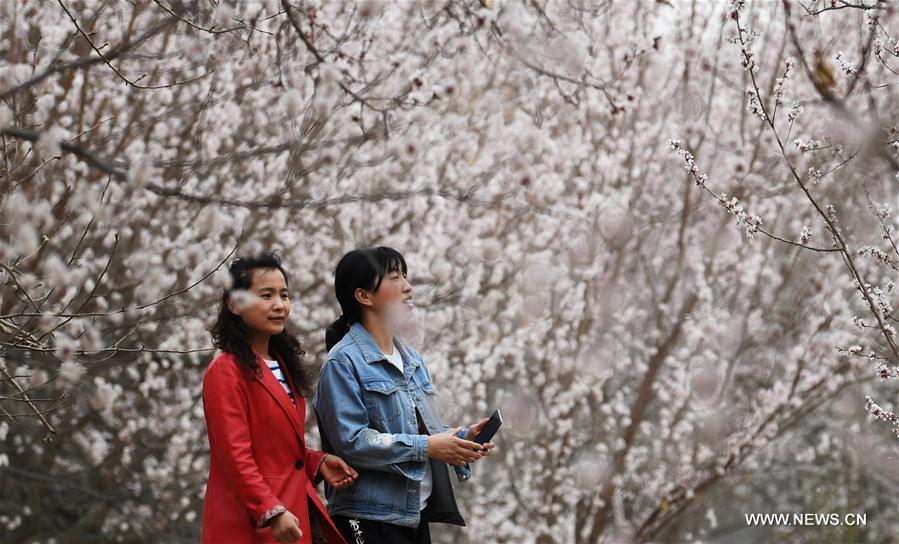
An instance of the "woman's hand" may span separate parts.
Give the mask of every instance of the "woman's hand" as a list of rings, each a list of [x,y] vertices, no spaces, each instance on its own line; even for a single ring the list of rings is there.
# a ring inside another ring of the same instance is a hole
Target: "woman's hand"
[[[358,477],[358,473],[341,458],[332,454],[326,454],[319,469],[324,479],[333,487],[337,489],[343,489],[353,484]]]
[[[475,440],[486,424],[489,420],[489,418],[485,418],[477,423],[469,427],[466,437],[471,440]],[[492,442],[486,442],[483,446],[484,449],[481,450],[481,458],[490,455],[492,450],[496,445]]]
[[[438,434],[428,436],[428,456],[456,466],[461,466],[467,463],[475,462],[482,457],[481,450],[484,448],[480,444],[454,436],[461,428],[457,427]]]
[[[273,538],[280,543],[285,544],[292,544],[302,538],[303,534],[299,526],[299,520],[289,510],[275,516],[271,522],[272,534]]]

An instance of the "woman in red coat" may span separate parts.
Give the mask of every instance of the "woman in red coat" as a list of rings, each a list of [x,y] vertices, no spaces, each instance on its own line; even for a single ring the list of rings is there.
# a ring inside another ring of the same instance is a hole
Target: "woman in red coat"
[[[209,365],[203,380],[203,402],[210,448],[210,471],[206,489],[201,536],[202,542],[213,544],[267,542],[318,544],[347,544],[331,520],[314,487],[322,478],[337,489],[352,485],[358,474],[339,457],[306,448],[304,435],[305,398],[311,387],[310,373],[299,363],[303,353],[299,342],[284,329],[290,310],[288,276],[276,254],[264,254],[257,257],[236,259],[229,268],[232,286],[224,292],[218,320],[212,330],[216,346],[221,351]]]

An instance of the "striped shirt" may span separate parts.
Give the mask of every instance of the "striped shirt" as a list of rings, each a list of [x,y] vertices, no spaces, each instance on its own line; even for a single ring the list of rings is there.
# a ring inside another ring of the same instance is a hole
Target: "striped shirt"
[[[291,400],[295,402],[295,398],[294,394],[291,390],[289,385],[283,374],[279,365],[277,361],[263,359],[266,363],[269,368],[280,383],[289,396],[290,396]]]

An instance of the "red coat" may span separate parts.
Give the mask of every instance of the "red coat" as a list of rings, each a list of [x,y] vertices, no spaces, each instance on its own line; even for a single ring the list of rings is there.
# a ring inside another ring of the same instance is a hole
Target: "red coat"
[[[329,544],[347,544],[333,524],[313,485],[318,465],[324,453],[306,448],[304,435],[305,403],[287,373],[283,371],[298,401],[295,406],[277,379],[257,353],[259,373],[251,378],[233,354],[221,352],[210,364],[203,379],[203,402],[210,448],[210,468],[203,511],[201,541],[210,544],[275,542],[270,527],[255,528],[256,522],[271,508],[281,503],[299,519],[303,537],[298,543],[312,544],[307,498],[311,498],[325,523],[320,524]]]

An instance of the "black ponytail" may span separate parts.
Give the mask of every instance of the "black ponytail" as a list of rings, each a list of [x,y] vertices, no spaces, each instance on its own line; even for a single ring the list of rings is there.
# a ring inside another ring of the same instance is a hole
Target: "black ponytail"
[[[326,347],[328,351],[338,342],[342,339],[349,330],[351,323],[350,324],[343,314],[326,329]]]
[[[326,329],[326,347],[328,351],[343,338],[353,323],[361,321],[363,309],[355,297],[355,289],[361,288],[371,292],[376,292],[385,276],[392,271],[400,271],[405,275],[407,271],[407,265],[402,255],[395,249],[383,246],[372,248],[354,249],[343,256],[338,263],[335,274],[335,293],[342,310],[343,314]]]

